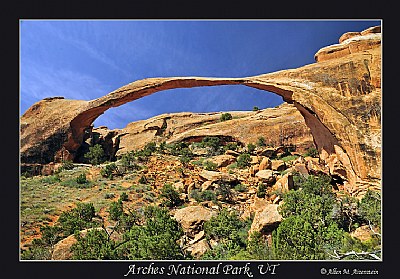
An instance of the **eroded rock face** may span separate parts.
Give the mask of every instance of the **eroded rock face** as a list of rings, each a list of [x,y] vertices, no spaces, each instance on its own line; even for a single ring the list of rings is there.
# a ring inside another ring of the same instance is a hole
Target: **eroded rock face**
[[[136,81],[120,88],[103,97],[91,101],[69,100],[58,98],[45,99],[33,105],[21,118],[21,163],[47,163],[74,158],[85,137],[85,133],[95,119],[111,107],[116,107],[162,90],[204,86],[240,84],[275,93],[283,97],[284,101],[293,104],[301,114],[310,130],[319,152],[325,151],[329,156],[335,155],[346,170],[342,174],[352,186],[365,183],[380,188],[381,167],[381,36],[379,27],[374,27],[356,34],[352,33],[342,36],[339,44],[320,49],[314,56],[318,62],[295,69],[286,70],[257,76],[241,78],[200,78],[196,77],[152,78]],[[196,136],[220,129],[217,125],[204,130],[177,136],[175,140]],[[260,120],[255,127],[263,124]]]

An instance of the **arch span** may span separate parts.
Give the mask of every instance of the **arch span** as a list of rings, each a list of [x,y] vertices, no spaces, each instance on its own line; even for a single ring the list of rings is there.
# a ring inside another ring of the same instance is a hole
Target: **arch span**
[[[248,86],[278,94],[288,103],[292,103],[299,109],[311,131],[322,158],[328,162],[330,155],[336,155],[335,160],[331,160],[332,165],[341,165],[346,171],[345,175],[353,185],[358,180],[380,184],[381,173],[381,131],[380,114],[381,96],[380,76],[381,54],[380,44],[373,43],[368,49],[353,49],[348,54],[301,67],[252,77],[234,78],[177,77],[169,78],[150,78],[133,82],[97,99],[89,101],[66,100],[62,98],[53,98],[42,100],[31,107],[21,118],[21,163],[48,163],[73,156],[83,141],[85,130],[93,123],[96,118],[112,107],[116,107],[160,91],[175,88],[185,88],[205,86],[231,85],[235,84]]]

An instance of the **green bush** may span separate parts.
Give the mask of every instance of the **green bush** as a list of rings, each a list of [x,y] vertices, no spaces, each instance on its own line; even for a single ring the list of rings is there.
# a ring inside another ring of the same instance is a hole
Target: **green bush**
[[[237,244],[237,245],[241,247],[245,247],[247,240],[247,233],[249,229],[251,224],[251,220],[241,220],[235,211],[229,212],[225,209],[222,209],[218,215],[213,217],[209,220],[204,223],[204,230],[207,238],[210,239],[211,238],[221,242],[225,241],[230,240]]]
[[[67,170],[72,170],[74,167],[74,165],[72,161],[68,160],[64,161],[62,161],[62,169]]]
[[[229,113],[224,113],[222,114],[221,115],[220,120],[221,122],[225,121],[230,120],[232,119],[232,115]]]
[[[224,147],[224,151],[231,150],[236,151],[238,148],[238,144],[235,142],[231,142],[227,143]]]
[[[198,202],[209,201],[216,201],[216,193],[210,190],[198,191],[200,190],[196,189],[192,191],[191,190],[190,197],[194,199]]]
[[[330,258],[328,252],[340,248],[343,237],[343,230],[340,229],[336,223],[332,222],[324,226],[317,226],[309,222],[309,218],[303,218],[306,216],[302,214],[298,215],[292,215],[281,222],[278,228],[272,234],[274,256],[283,260],[322,260]]]
[[[71,247],[71,252],[73,253],[72,260],[110,260],[115,259],[114,247],[116,246],[114,241],[110,240],[108,234],[103,230],[93,229],[88,231],[84,237],[77,231],[74,235],[77,241]]]
[[[127,193],[125,192],[121,193],[119,200],[120,199],[122,201],[128,201],[129,198]]]
[[[230,184],[223,182],[220,181],[216,190],[216,194],[219,195],[221,195],[223,201],[230,203],[234,202],[234,194],[231,189],[232,187]]]
[[[313,147],[309,147],[311,148],[308,148],[306,152],[303,156],[306,157],[308,156],[316,158],[319,157],[319,153],[317,149]]]
[[[73,188],[89,188],[93,186],[93,182],[89,180],[87,180],[86,175],[85,173],[82,173],[77,176],[77,177],[61,181],[60,185]]]
[[[104,177],[109,179],[113,179],[114,175],[119,174],[117,165],[114,163],[112,163],[107,165],[100,170],[100,174]]]
[[[60,216],[57,223],[59,224],[63,233],[64,237],[74,234],[75,231],[79,231],[93,226],[92,218],[95,216],[95,211],[94,207],[92,203],[78,203],[76,208],[72,209],[73,210],[63,212]]]
[[[89,159],[89,162],[93,165],[97,165],[102,163],[105,162],[105,154],[103,149],[101,145],[100,144],[96,144],[96,145],[89,147],[89,151],[86,153],[84,155],[85,158]]]
[[[84,184],[88,183],[88,181],[86,177],[86,174],[85,173],[81,173],[76,179],[76,182],[79,184]]]
[[[257,106],[254,106],[253,109],[253,111],[259,111],[261,109]]]
[[[124,243],[119,246],[116,250],[118,254],[118,259],[137,260],[177,260],[184,259],[184,254],[177,242],[184,233],[178,223],[170,217],[168,210],[152,206],[149,206],[144,209],[144,219],[142,225],[134,225],[128,232],[124,234]]]
[[[204,169],[209,171],[213,171],[217,169],[217,164],[212,162],[212,161],[205,160],[207,161],[203,161],[203,165]]]
[[[41,184],[42,183],[53,184],[61,181],[60,177],[57,174],[55,175],[46,176],[40,179]]]
[[[210,156],[212,155],[216,155],[223,154],[221,153],[225,150],[222,147],[222,143],[219,137],[207,136],[205,137],[204,137],[199,145],[201,147],[208,147],[210,150],[208,155]]]
[[[329,252],[340,248],[344,233],[335,217],[334,210],[337,206],[336,197],[330,184],[330,177],[326,176],[315,176],[311,175],[306,178],[301,176],[294,176],[295,190],[291,190],[283,195],[284,203],[277,208],[284,219],[273,233],[273,247],[274,255],[280,259],[321,260],[329,258]]]
[[[267,186],[261,182],[259,182],[256,194],[258,196],[256,197],[263,198],[264,198],[266,194],[266,190]]]
[[[246,185],[240,184],[236,184],[238,185],[235,185],[234,189],[239,192],[246,192],[248,191],[248,187]]]
[[[256,147],[254,144],[250,143],[247,145],[247,150],[250,154],[253,153]]]
[[[169,207],[173,207],[181,205],[183,202],[180,197],[179,193],[173,188],[172,184],[166,183],[161,190],[160,197],[161,198],[163,199],[162,205]]]
[[[237,167],[242,168],[244,168],[250,165],[251,159],[250,155],[247,153],[246,153],[239,155],[237,158]]]
[[[381,197],[379,192],[373,191],[369,189],[368,189],[364,197],[361,199],[359,207],[359,215],[364,219],[367,224],[371,223],[371,224],[376,226],[381,227]]]
[[[266,141],[264,137],[261,136],[259,137],[258,138],[256,145],[260,147],[265,147],[266,145]]]
[[[121,216],[123,213],[123,204],[121,199],[120,199],[117,201],[112,202],[109,208],[109,212],[111,220],[118,221]]]

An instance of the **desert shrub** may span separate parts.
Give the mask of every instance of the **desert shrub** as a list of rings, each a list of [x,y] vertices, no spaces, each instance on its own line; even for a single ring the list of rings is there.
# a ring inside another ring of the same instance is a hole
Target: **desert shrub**
[[[251,224],[251,220],[243,220],[239,218],[238,214],[234,211],[230,212],[226,209],[222,209],[217,216],[214,216],[209,220],[204,223],[204,230],[207,238],[210,239],[211,238],[221,242],[228,241],[228,240],[232,241],[236,244],[241,247],[245,247],[247,240],[247,233],[249,229]]]
[[[106,161],[105,156],[104,150],[100,144],[96,144],[93,146],[89,147],[89,151],[83,155],[85,156],[83,157],[87,158],[92,165],[97,165],[102,163]]]
[[[221,122],[225,121],[230,120],[232,119],[232,115],[229,113],[224,113],[222,114],[221,115],[220,120]]]
[[[304,155],[304,157],[310,156],[311,157],[317,158],[319,155],[318,150],[316,148],[312,147],[310,147],[310,149],[309,147]]]
[[[115,198],[115,194],[113,193],[105,193],[104,196],[105,199],[111,199]]]
[[[190,197],[195,199],[197,202],[208,201],[216,201],[216,195],[214,191],[208,190],[200,191],[196,189],[192,191],[191,192]]]
[[[279,159],[285,162],[287,162],[295,160],[300,156],[297,155],[289,155],[282,157]]]
[[[173,156],[178,156],[186,153],[187,154],[191,151],[189,150],[188,149],[188,144],[185,142],[177,142],[179,143],[174,143],[166,145],[166,147],[170,154],[175,155]],[[185,151],[181,151],[184,149],[186,149]]]
[[[162,205],[169,207],[179,206],[179,205],[183,203],[178,192],[173,188],[172,184],[166,183],[162,188],[159,197],[163,199]]]
[[[373,191],[369,189],[368,189],[364,197],[361,199],[360,204],[358,210],[360,216],[364,219],[367,224],[371,223],[371,224],[376,226],[381,227],[381,197],[379,192]]]
[[[216,194],[219,195],[221,195],[222,200],[226,202],[230,203],[234,202],[234,194],[232,190],[232,186],[228,183],[220,181],[219,183],[218,181],[218,186],[216,190]]]
[[[134,151],[129,151],[121,156],[120,161],[123,172],[135,170],[140,170],[141,168],[141,167],[137,162],[136,158],[135,153]]]
[[[92,229],[88,231],[84,237],[77,231],[74,235],[77,241],[71,246],[71,250],[73,254],[72,259],[75,260],[108,260],[115,259],[115,255],[114,251],[115,243],[114,241],[110,240],[108,234],[103,230]]]
[[[217,169],[217,164],[211,161],[205,160],[207,161],[203,161],[203,165],[204,169],[209,171],[213,171]]]
[[[250,165],[251,159],[250,155],[247,153],[246,153],[239,155],[237,158],[237,167],[242,168],[244,168]]]
[[[86,177],[85,173],[81,173],[77,178],[76,176],[76,182],[79,184],[84,184],[88,183],[88,181]]]
[[[223,242],[219,243],[214,247],[206,252],[202,255],[201,260],[232,260],[236,258],[238,254],[239,254],[245,251],[245,248],[240,246],[235,242],[231,240],[228,240]]]
[[[119,174],[117,165],[114,163],[112,163],[105,166],[100,170],[100,174],[104,177],[109,179],[113,179],[114,175]]]
[[[139,182],[138,180],[139,184],[147,184],[148,182],[145,176],[146,175],[142,175],[139,180]]]
[[[294,176],[295,190],[291,190],[283,195],[284,202],[278,209],[284,219],[273,233],[273,248],[274,254],[277,258],[282,259],[320,260],[329,258],[329,252],[340,247],[344,232],[335,218],[334,209],[337,202],[330,183],[330,177],[326,176],[315,176],[311,175],[306,178],[301,176]]]
[[[77,177],[61,181],[60,185],[73,188],[89,188],[93,186],[93,182],[89,180],[87,180],[86,175],[85,173],[82,173],[77,176]]]
[[[317,226],[309,222],[309,218],[308,218],[302,214],[300,215],[292,215],[282,221],[277,229],[273,233],[273,249],[275,257],[280,259],[303,260],[323,260],[329,258],[329,251],[340,248],[344,232],[340,229],[336,223],[332,222],[325,226]]]
[[[222,143],[219,137],[209,136],[207,136],[203,138],[199,145],[201,147],[207,147],[210,149],[208,154],[209,156],[213,155],[217,155],[222,154],[223,150]]]
[[[259,111],[261,109],[257,106],[254,106],[253,109],[253,111]]]
[[[42,183],[53,184],[61,181],[60,177],[57,174],[55,175],[46,176],[40,179],[41,184]]]
[[[74,167],[74,165],[72,161],[70,160],[65,160],[67,161],[62,161],[62,165],[61,168],[65,170],[72,170]]]
[[[253,143],[249,143],[247,146],[247,150],[250,154],[253,153],[256,147]]]
[[[66,237],[72,234],[76,231],[79,231],[93,226],[92,219],[95,215],[95,211],[94,207],[92,203],[78,203],[76,208],[72,209],[73,210],[63,212],[60,216],[57,222],[60,226],[64,236]]]
[[[300,215],[314,226],[323,226],[327,225],[333,221],[333,210],[336,199],[330,184],[330,177],[326,176],[315,176],[311,175],[306,178],[302,176],[294,176],[294,187],[299,190],[286,192],[283,196],[284,203],[279,208],[281,215],[286,218],[295,215]]]
[[[110,215],[111,220],[117,221],[123,213],[123,204],[121,199],[117,200],[119,201],[113,201],[110,206],[108,211]]]
[[[231,150],[236,151],[238,148],[238,144],[235,142],[231,142],[227,143],[224,147],[224,151]]]
[[[50,260],[51,258],[51,249],[49,249],[49,247],[41,245],[33,245],[33,247],[29,247],[29,249],[22,251],[21,256],[21,260]]]
[[[258,196],[256,197],[263,198],[264,198],[266,194],[266,190],[267,186],[261,182],[259,182],[257,189],[256,195]]]
[[[118,258],[120,259],[137,260],[177,260],[185,258],[183,252],[177,243],[178,239],[183,235],[183,232],[177,221],[171,218],[167,209],[165,209],[153,206],[144,207],[144,218],[142,225],[134,225],[128,232],[124,234],[124,242],[117,248]]]
[[[239,192],[246,192],[248,191],[248,187],[246,185],[240,184],[238,184],[234,186],[234,189]]]
[[[128,201],[129,198],[127,193],[125,192],[121,193],[119,200],[120,199],[122,201]]]
[[[266,141],[264,137],[260,136],[261,137],[258,137],[256,145],[259,147],[265,147],[266,145]]]

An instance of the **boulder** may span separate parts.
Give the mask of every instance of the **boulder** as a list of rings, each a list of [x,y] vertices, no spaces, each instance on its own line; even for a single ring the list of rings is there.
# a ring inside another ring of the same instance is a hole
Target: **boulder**
[[[175,212],[174,217],[177,222],[181,224],[182,228],[187,235],[193,237],[203,229],[204,222],[210,220],[212,216],[214,216],[217,214],[215,212],[202,206],[189,206],[184,208],[179,209]]]
[[[271,165],[271,169],[275,171],[282,171],[286,169],[286,165],[284,161],[280,160],[272,160]]]
[[[296,163],[293,168],[294,171],[304,176],[308,176],[309,173],[308,172],[306,165],[302,163]]]
[[[198,242],[194,243],[194,244],[189,246],[186,250],[186,251],[190,252],[193,257],[197,259],[199,258],[205,253],[209,250],[211,249],[206,239],[203,239]]]
[[[236,176],[226,173],[215,171],[211,171],[203,170],[203,171],[199,173],[200,177],[206,180],[211,181],[216,181],[233,182],[237,180]]]
[[[250,164],[253,165],[260,163],[259,162],[259,157],[257,156],[250,156],[251,161]]]
[[[272,164],[271,160],[267,157],[263,157],[263,159],[262,159],[260,164],[259,165],[259,170],[262,170],[271,169]]]
[[[259,232],[265,235],[266,234],[270,234],[279,224],[282,220],[282,216],[279,214],[278,209],[278,205],[276,204],[265,204],[264,206],[257,211],[256,212],[254,217],[253,222],[249,231],[249,235],[254,232]]]
[[[287,173],[279,179],[278,179],[273,187],[273,189],[277,190],[283,193],[288,191],[294,188],[293,174]]]
[[[273,171],[271,170],[260,170],[262,171],[258,171],[255,175],[260,180],[263,182],[268,183],[273,183],[275,181],[276,177]]]
[[[223,155],[219,155],[214,157],[209,160],[217,165],[217,167],[225,167],[236,161],[236,157],[235,157],[231,155],[226,155],[227,154]]]

